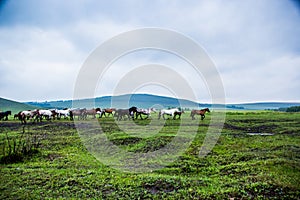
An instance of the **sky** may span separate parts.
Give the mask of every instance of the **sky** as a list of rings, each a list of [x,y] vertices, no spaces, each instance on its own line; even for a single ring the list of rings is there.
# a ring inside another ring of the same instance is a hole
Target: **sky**
[[[300,102],[300,5],[297,1],[281,0],[240,0],[223,1],[219,0],[205,1],[156,0],[150,1],[133,0],[115,1],[80,0],[72,1],[46,0],[42,1],[36,0],[17,1],[13,0],[0,1],[0,97],[23,102],[28,101],[44,101],[72,99],[77,78],[82,66],[96,48],[111,38],[125,32],[142,28],[153,27],[175,31],[186,36],[199,44],[205,51],[214,64],[223,83],[226,103],[259,102],[272,102],[276,101],[293,102]],[[189,64],[177,56],[169,53],[155,50],[140,50],[121,57],[110,65],[105,74],[99,79],[94,96],[113,95],[120,79],[129,74],[133,70],[141,66],[153,63],[167,66],[180,74],[191,86],[198,102],[211,102],[211,92],[208,88],[205,77],[197,77]],[[176,96],[170,89],[161,85],[148,84],[136,87],[135,92],[172,96]]]

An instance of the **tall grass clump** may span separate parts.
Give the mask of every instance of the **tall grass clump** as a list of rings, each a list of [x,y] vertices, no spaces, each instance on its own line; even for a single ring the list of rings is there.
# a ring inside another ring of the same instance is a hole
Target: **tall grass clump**
[[[20,135],[16,136],[9,136],[7,132],[5,134],[5,138],[3,143],[2,144],[2,154],[0,158],[0,163],[3,164],[14,163],[23,161],[24,158],[28,156],[32,155],[38,152],[39,147],[40,147],[43,136],[41,135],[30,133],[26,133],[24,127]]]

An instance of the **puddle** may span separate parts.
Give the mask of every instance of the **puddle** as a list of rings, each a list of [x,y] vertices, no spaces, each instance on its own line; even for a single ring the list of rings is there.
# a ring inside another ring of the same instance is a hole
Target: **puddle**
[[[271,136],[275,134],[273,133],[245,133],[252,136],[256,135],[265,136]]]

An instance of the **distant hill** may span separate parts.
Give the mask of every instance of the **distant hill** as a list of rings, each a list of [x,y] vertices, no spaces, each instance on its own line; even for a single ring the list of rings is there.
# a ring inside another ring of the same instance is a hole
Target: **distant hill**
[[[127,108],[131,106],[136,106],[142,108],[147,108],[156,106],[160,108],[162,107],[167,108],[179,107],[188,108],[199,108],[212,107],[212,104],[203,104],[188,100],[162,96],[147,94],[125,94],[127,95],[111,96],[106,96],[88,99],[75,100],[74,103],[77,107],[95,107],[106,108],[110,107],[123,108]],[[231,104],[226,104],[226,108],[230,110],[276,110],[280,108],[287,108],[293,106],[300,106],[300,103],[268,102],[259,102],[255,103]],[[69,108],[73,107],[72,100],[61,100],[57,101],[37,102],[25,102],[32,106],[47,108]],[[215,104],[213,108],[224,108],[224,105],[219,105]]]
[[[230,109],[236,109],[253,110],[276,110],[282,108],[286,108],[294,106],[300,106],[300,103],[295,103],[277,102],[256,102],[258,103],[253,103],[235,104],[227,104],[226,107]]]
[[[107,96],[88,99],[74,100],[74,104],[77,107],[94,107],[94,106],[89,106],[95,104],[95,108],[96,107],[105,108],[113,107],[120,108],[127,108],[132,106],[136,106],[142,108],[147,108],[156,106],[158,107],[171,108],[180,106],[184,108],[195,108],[199,106],[199,104],[195,102],[188,100],[172,98],[173,97],[168,97],[146,94],[125,94],[127,95],[111,96]],[[73,100],[60,100],[58,101],[36,102],[25,102],[28,104],[34,106],[48,108],[68,108],[73,107]],[[208,105],[203,104],[204,107]]]
[[[11,113],[18,113],[19,111],[26,110],[31,110],[37,108],[34,106],[23,103],[21,103],[14,101],[2,98],[0,98],[0,109],[1,111],[5,111],[9,110],[13,112]]]

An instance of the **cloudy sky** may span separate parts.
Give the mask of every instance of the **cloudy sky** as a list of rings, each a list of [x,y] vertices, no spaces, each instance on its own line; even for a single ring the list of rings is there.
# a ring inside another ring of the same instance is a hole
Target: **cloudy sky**
[[[29,0],[24,1],[4,0],[0,4],[0,97],[21,101],[36,101],[72,99],[75,83],[79,72],[84,62],[97,47],[112,37],[124,32],[147,27],[153,27],[177,31],[192,39],[202,46],[214,63],[223,82],[227,103],[266,101],[300,101],[300,4],[295,1],[283,0],[268,0],[196,1],[164,0],[142,1],[138,0],[116,1],[71,0],[63,1],[53,0],[49,1]],[[152,63],[162,64],[172,68],[191,84],[199,101],[204,102],[210,102],[209,92],[205,86],[205,79],[197,79],[187,64],[174,55],[150,50],[138,52],[121,58],[111,65],[100,81],[94,96],[111,95],[120,79],[130,72],[134,68]],[[137,92],[144,92],[163,95],[173,95],[165,88],[150,85],[140,88]],[[195,86],[198,81],[199,85]]]

